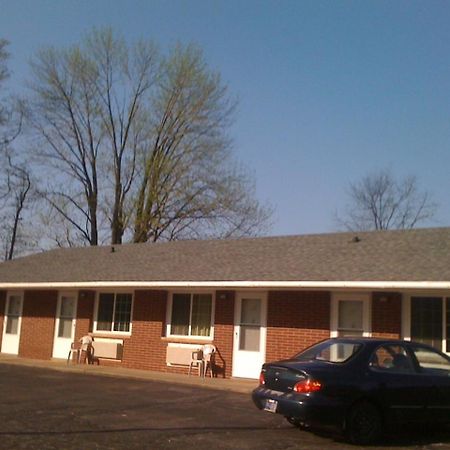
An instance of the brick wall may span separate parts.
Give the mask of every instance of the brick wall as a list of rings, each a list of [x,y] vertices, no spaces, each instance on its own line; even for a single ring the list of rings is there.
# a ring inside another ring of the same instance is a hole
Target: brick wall
[[[216,294],[215,313],[214,326],[214,343],[217,348],[217,353],[215,356],[215,373],[220,377],[231,377],[232,369],[233,338],[234,326],[234,315],[235,293],[232,291],[217,291]]]
[[[167,343],[161,339],[164,335],[166,312],[167,292],[163,291],[136,291],[134,296],[132,330],[132,336],[124,341],[123,366],[132,368],[165,371],[167,370],[166,363],[166,351]]]
[[[6,304],[6,291],[0,291],[0,350],[1,348],[3,332],[4,316]]]
[[[268,293],[267,339],[266,356],[267,361],[288,357],[319,340],[329,337],[330,331],[330,292],[309,291],[277,291]],[[166,307],[168,295],[167,291],[137,290],[134,297],[132,331],[132,335],[124,339],[123,366],[141,369],[187,373],[186,368],[166,367],[166,350],[168,342],[177,342],[177,340],[165,338]],[[19,352],[20,356],[44,359],[52,358],[57,296],[57,291],[29,291],[25,293]],[[216,372],[219,376],[230,377],[232,373],[233,341],[235,296],[233,291],[216,291],[214,327],[214,343],[218,350],[216,357]],[[372,332],[375,337],[399,338],[401,334],[401,294],[397,293],[374,292],[372,296]],[[76,340],[93,329],[95,291],[81,291],[78,298],[76,330]],[[0,291],[0,346],[1,340],[6,298],[6,291]]]
[[[301,292],[290,291],[280,292],[269,292],[268,301],[266,361],[276,360],[289,357],[312,344],[330,336],[330,292],[307,291]]]
[[[94,313],[95,293],[94,291],[80,291],[78,295],[76,324],[75,339],[76,343],[80,338],[88,333],[93,331],[93,317]]]
[[[24,298],[23,311],[19,349],[19,355],[24,357],[40,359],[49,359],[52,357],[57,301],[57,291],[26,291]]]
[[[402,321],[401,312],[401,303],[402,297],[400,293],[374,292],[372,295],[372,337],[394,338],[397,339],[401,337],[401,325]]]
[[[169,371],[175,373],[187,373],[187,367],[167,367],[166,362],[166,350],[169,342],[191,342],[201,345],[202,341],[171,338],[165,338],[166,312],[168,293],[164,291],[136,291],[134,299],[132,333],[131,337],[124,340],[123,366],[132,368],[162,371]],[[216,294],[214,329],[214,343],[218,350],[215,360],[215,373],[220,377],[231,377],[233,342],[234,310],[234,292],[222,291]]]

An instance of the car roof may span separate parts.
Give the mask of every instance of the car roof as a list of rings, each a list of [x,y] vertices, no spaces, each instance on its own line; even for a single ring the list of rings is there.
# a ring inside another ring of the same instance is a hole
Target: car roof
[[[434,348],[429,345],[419,342],[401,339],[397,339],[376,337],[336,337],[325,340],[347,343],[373,344],[379,345],[383,344],[398,345],[411,345],[418,346],[426,348]]]

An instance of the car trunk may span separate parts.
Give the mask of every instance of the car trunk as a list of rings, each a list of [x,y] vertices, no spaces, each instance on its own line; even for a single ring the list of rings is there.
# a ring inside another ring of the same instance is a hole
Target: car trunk
[[[306,373],[300,370],[295,369],[286,367],[273,365],[274,366],[266,366],[264,376],[265,383],[264,384],[266,388],[277,391],[282,392],[288,392],[292,391],[294,387],[298,382],[306,380],[308,377]]]

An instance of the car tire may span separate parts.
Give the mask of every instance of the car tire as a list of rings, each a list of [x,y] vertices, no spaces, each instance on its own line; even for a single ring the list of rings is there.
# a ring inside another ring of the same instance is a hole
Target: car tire
[[[351,443],[359,445],[364,445],[372,443],[379,439],[382,433],[382,417],[378,408],[373,404],[369,402],[361,402],[354,405],[349,412],[346,423],[346,433],[348,438]]]
[[[302,430],[306,430],[309,428],[304,422],[297,418],[293,417],[285,416],[286,420],[292,425]]]

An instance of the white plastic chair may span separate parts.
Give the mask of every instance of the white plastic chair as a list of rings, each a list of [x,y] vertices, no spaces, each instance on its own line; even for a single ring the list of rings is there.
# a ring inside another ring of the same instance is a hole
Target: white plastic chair
[[[201,349],[197,349],[191,353],[191,358],[190,362],[188,375],[190,376],[191,375],[191,371],[193,367],[196,367],[198,371],[198,376],[204,375],[203,374],[203,352]]]
[[[67,361],[67,365],[73,359],[73,355],[75,355],[75,359],[77,364],[81,363],[80,362],[81,355],[81,351],[79,343],[73,342],[72,341],[68,356]]]

